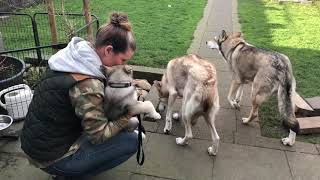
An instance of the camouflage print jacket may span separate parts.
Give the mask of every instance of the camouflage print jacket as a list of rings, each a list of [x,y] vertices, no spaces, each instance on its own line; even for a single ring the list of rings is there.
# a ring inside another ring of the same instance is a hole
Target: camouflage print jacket
[[[113,136],[127,126],[130,117],[128,116],[121,117],[120,119],[114,120],[108,120],[104,114],[103,104],[104,98],[104,86],[103,82],[97,79],[89,78],[79,82],[73,87],[69,90],[69,94],[71,99],[72,104],[75,109],[75,113],[82,121],[82,126],[86,135],[88,136],[90,141],[95,144],[102,143],[107,139]]]

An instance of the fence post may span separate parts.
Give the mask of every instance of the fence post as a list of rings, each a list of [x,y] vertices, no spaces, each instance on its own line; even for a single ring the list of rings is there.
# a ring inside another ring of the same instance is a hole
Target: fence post
[[[90,9],[90,7],[89,0],[83,0],[83,5],[85,20],[86,20],[86,24],[92,23],[91,22],[92,20]],[[92,43],[93,43],[93,31],[92,24],[88,25],[90,26],[87,26],[87,40]]]
[[[54,0],[49,0],[47,1],[48,3],[48,14],[50,26],[51,34],[52,44],[57,44],[57,34],[56,23],[54,7]],[[54,54],[56,51],[57,50],[54,50]]]
[[[31,17],[32,22],[32,26],[34,37],[36,47],[39,47],[40,45],[39,36],[38,32],[37,25],[35,18],[35,15]],[[37,48],[36,50],[38,62],[38,66],[42,60],[41,54],[41,50]]]

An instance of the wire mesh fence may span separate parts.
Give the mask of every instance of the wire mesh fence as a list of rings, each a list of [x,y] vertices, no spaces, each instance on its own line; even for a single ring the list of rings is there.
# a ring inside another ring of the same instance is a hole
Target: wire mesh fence
[[[87,26],[92,25],[94,35],[99,27],[99,22],[97,17],[92,14],[92,20],[90,24],[86,24],[84,16],[81,14],[56,14],[56,26],[58,34],[58,40],[57,44],[52,44],[50,27],[47,13],[37,13],[32,16],[21,13],[6,13],[0,12],[0,101],[0,114],[8,114],[16,120],[23,119],[25,115],[32,96],[31,89],[38,84],[47,67],[47,61],[52,54],[65,47],[71,38],[71,37],[76,36],[86,39],[87,35]]]

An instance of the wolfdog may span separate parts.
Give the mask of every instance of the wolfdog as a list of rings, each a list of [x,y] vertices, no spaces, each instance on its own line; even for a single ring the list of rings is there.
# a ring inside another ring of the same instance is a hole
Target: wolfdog
[[[299,130],[299,125],[295,117],[294,110],[294,105],[292,99],[295,92],[296,84],[292,71],[292,66],[288,57],[277,52],[272,52],[261,49],[247,43],[242,37],[242,33],[236,33],[228,36],[224,30],[223,30],[219,37],[215,37],[212,41],[206,41],[207,46],[212,49],[218,49],[224,60],[226,61],[233,73],[233,78],[230,89],[229,88],[228,100],[232,107],[236,108],[240,107],[239,102],[240,102],[243,90],[243,85],[249,82],[252,82],[252,93],[251,91],[252,108],[248,118],[242,118],[242,121],[245,125],[258,116],[258,111],[260,106],[268,97],[277,92],[278,96],[278,109],[284,120],[283,124],[291,130],[288,137],[282,139],[282,144],[292,146],[295,142],[295,138],[296,134]]]
[[[160,119],[161,115],[156,111],[153,105],[150,101],[138,101],[138,97],[136,89],[133,83],[133,72],[132,68],[128,65],[119,65],[110,67],[104,66],[100,66],[103,72],[107,78],[105,89],[104,110],[108,119],[115,120],[121,116],[127,114],[133,115],[137,115],[143,113],[152,118],[156,119]],[[131,118],[132,127],[137,124],[137,119]]]
[[[161,82],[155,80],[154,83],[157,88],[160,100],[160,106],[167,107],[166,120],[164,131],[165,133],[169,133],[172,127],[172,111],[173,105],[177,97],[178,96],[182,97],[181,118],[185,127],[185,134],[184,138],[179,137],[175,139],[178,145],[183,145],[187,144],[189,139],[193,138],[191,126],[195,124],[199,116],[203,116],[211,131],[213,143],[208,149],[209,155],[216,155],[218,151],[219,137],[214,124],[216,114],[219,109],[219,98],[218,94],[216,70],[214,65],[195,55],[192,54],[174,59],[169,62],[167,66],[166,72],[162,77]]]

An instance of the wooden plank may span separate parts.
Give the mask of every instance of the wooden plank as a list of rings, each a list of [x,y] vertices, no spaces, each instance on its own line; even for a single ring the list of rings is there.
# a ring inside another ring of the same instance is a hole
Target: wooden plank
[[[314,111],[312,107],[296,92],[295,94],[294,92],[292,99],[293,99],[293,103],[295,104],[297,108],[303,109],[311,111]]]
[[[86,24],[87,24],[91,23],[92,19],[90,9],[90,5],[89,0],[83,0],[83,5],[84,13]],[[89,42],[93,43],[93,31],[92,24],[90,24],[87,28],[87,41],[89,41]]]
[[[301,118],[297,118],[298,123],[299,121],[300,129],[299,134],[307,134],[316,133],[320,133],[320,116],[317,116],[313,117],[309,117]]]
[[[55,1],[51,0],[46,1],[48,2],[48,13],[49,23],[50,27],[52,44],[57,44],[58,40],[58,35],[56,26],[56,22],[54,6],[54,2]],[[56,53],[57,51],[53,49],[53,52]]]

